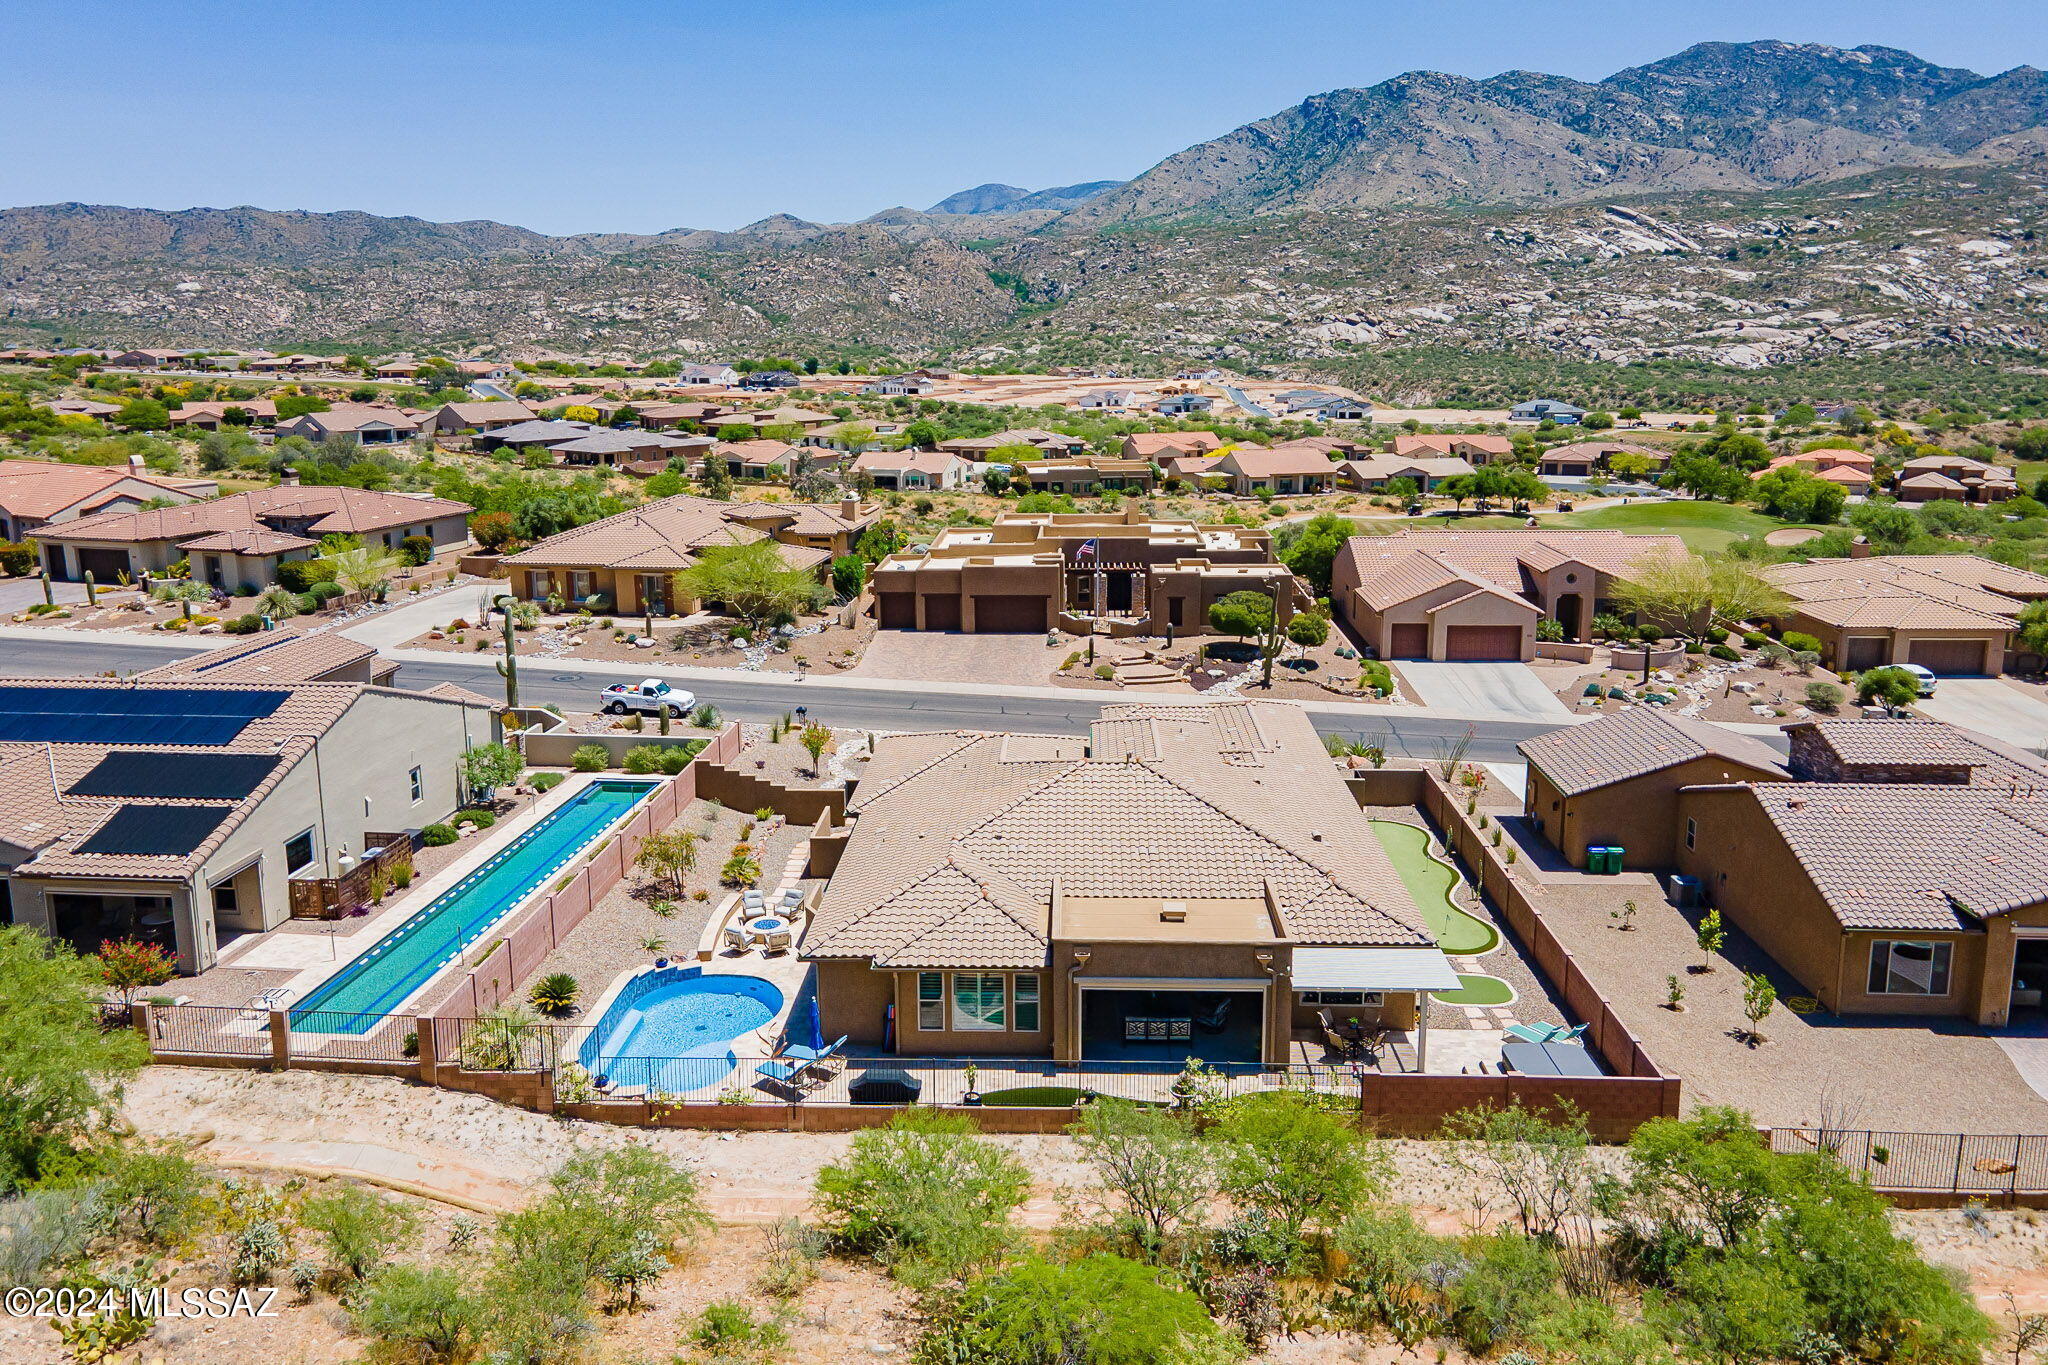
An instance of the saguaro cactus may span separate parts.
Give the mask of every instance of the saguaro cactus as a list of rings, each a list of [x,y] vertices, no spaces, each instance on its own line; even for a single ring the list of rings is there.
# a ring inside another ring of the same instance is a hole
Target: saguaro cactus
[[[89,608],[97,606],[96,585],[94,577],[91,571],[87,571],[82,575]]]
[[[519,705],[518,692],[518,677],[516,657],[516,639],[513,613],[514,599],[508,595],[497,598],[495,606],[503,613],[503,658],[495,665],[506,683],[507,709],[515,708]]]
[[[39,577],[45,599],[45,605],[54,606],[54,594],[51,576],[46,566],[39,573]]]

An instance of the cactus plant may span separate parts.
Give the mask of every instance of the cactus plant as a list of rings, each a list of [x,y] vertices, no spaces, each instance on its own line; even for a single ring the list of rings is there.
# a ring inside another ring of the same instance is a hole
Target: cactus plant
[[[506,702],[508,710],[519,706],[515,629],[513,613],[514,599],[506,594],[498,598],[495,605],[503,614],[503,659],[497,662],[497,670],[506,681]]]
[[[88,606],[96,608],[97,602],[96,584],[93,573],[88,570],[83,574],[83,579]]]

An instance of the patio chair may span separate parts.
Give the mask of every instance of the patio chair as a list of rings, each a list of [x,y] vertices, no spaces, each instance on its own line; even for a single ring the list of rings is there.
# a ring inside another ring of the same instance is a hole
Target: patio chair
[[[1548,1041],[1556,1043],[1577,1043],[1589,1027],[1587,1023],[1581,1023],[1570,1028],[1557,1030]]]
[[[789,1062],[771,1059],[760,1063],[755,1067],[756,1072],[771,1084],[801,1096],[804,1092],[804,1085],[816,1063],[808,1060]]]
[[[773,955],[790,951],[793,946],[793,935],[791,931],[784,929],[771,932],[765,935],[763,946],[765,954]]]
[[[727,925],[723,931],[722,938],[725,946],[741,953],[748,951],[750,945],[743,929],[736,925]]]
[[[1339,1032],[1328,1009],[1319,1009],[1316,1015],[1324,1038],[1326,1049],[1336,1056],[1349,1058],[1357,1049],[1357,1044]]]
[[[757,888],[745,888],[741,894],[742,903],[752,912],[760,910],[765,904],[763,893]]]
[[[794,887],[785,890],[781,896],[780,907],[785,914],[792,912],[801,906],[805,897],[805,893],[802,888]]]
[[[789,1057],[808,1062],[814,1065],[823,1063],[837,1056],[840,1050],[848,1040],[848,1035],[843,1035],[833,1042],[815,1050],[801,1044],[788,1044],[783,1049],[782,1056]]]
[[[1561,1031],[1560,1026],[1548,1024],[1526,1025],[1518,1023],[1511,1023],[1503,1030],[1508,1036],[1518,1041],[1541,1044],[1552,1041],[1557,1033]]]

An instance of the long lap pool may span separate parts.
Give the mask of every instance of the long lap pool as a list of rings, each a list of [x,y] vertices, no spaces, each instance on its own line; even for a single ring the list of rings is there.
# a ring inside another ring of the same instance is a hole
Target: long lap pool
[[[510,911],[620,823],[655,790],[655,783],[599,780],[577,793],[326,980],[289,1011],[293,1027],[329,1033],[356,1034],[368,1032]]]

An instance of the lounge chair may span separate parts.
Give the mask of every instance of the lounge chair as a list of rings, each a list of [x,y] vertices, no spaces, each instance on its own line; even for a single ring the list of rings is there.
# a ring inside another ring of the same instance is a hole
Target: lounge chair
[[[821,1063],[835,1056],[848,1040],[848,1035],[843,1035],[836,1040],[819,1049],[813,1049],[801,1044],[789,1044],[783,1049],[782,1056],[793,1058],[814,1064]]]
[[[267,1017],[270,1012],[283,1007],[297,993],[292,988],[281,986],[266,989],[253,998],[245,1011],[245,1016]]]
[[[805,1059],[792,1062],[771,1059],[757,1064],[755,1071],[770,1083],[801,1095],[803,1091],[803,1085],[816,1063]]]
[[[1503,1030],[1508,1036],[1518,1041],[1540,1044],[1550,1042],[1560,1030],[1560,1026],[1548,1024],[1526,1025],[1518,1023],[1511,1023]]]
[[[1589,1026],[1585,1022],[1566,1029],[1561,1029],[1553,1033],[1549,1041],[1557,1043],[1571,1043],[1578,1042]]]
[[[728,925],[724,928],[722,937],[725,946],[739,952],[744,953],[749,950],[750,944],[743,929],[736,925]]]

